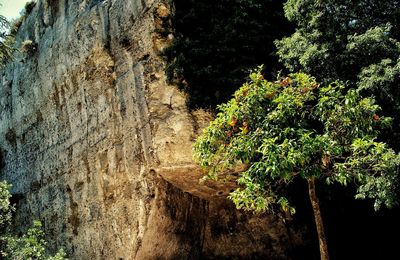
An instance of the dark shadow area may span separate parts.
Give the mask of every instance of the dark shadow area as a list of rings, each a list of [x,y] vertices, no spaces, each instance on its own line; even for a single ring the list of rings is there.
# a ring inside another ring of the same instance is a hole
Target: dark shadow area
[[[296,213],[293,217],[293,221],[289,222],[289,227],[295,230],[299,230],[302,234],[303,246],[295,248],[292,253],[294,259],[320,260],[319,251],[319,247],[316,228],[314,220],[313,212],[308,195],[308,188],[307,183],[304,179],[297,178],[288,186],[288,192],[287,196],[296,209]]]
[[[218,1],[210,0],[173,0],[175,8],[175,14],[172,20],[172,27],[174,31],[175,39],[172,45],[164,52],[167,62],[167,77],[190,95],[188,104],[190,108],[213,108],[217,105],[228,100],[231,96],[245,81],[250,70],[261,64],[265,64],[266,76],[275,77],[282,68],[274,54],[275,48],[274,41],[292,33],[292,27],[284,17],[283,8],[283,1],[269,0],[222,0]]]
[[[396,207],[392,209],[382,208],[376,212],[373,207],[373,201],[367,200],[358,200],[354,199],[355,187],[343,187],[339,185],[328,185],[320,183],[318,190],[331,260],[341,260],[362,259],[366,260],[385,259],[391,259],[398,254],[396,235],[400,232],[400,207]],[[295,258],[300,260],[305,259],[319,259],[319,250],[317,234],[312,209],[309,201],[308,194],[307,183],[303,180],[299,179],[290,184],[290,190],[288,195],[290,199],[296,207],[296,213],[294,216],[294,221],[290,223],[292,229],[302,230],[304,242],[302,247],[295,248],[293,254]]]
[[[342,187],[338,185],[334,185],[327,188],[321,187],[323,190],[321,199],[329,247],[332,260],[363,259],[394,259],[397,254],[398,257],[398,242],[396,237],[400,230],[400,208],[396,207],[392,209],[382,208],[376,212],[373,207],[373,201],[367,200],[354,200],[355,187]]]
[[[6,156],[5,152],[6,153],[1,147],[0,150],[0,171],[4,168],[5,164],[5,154]]]

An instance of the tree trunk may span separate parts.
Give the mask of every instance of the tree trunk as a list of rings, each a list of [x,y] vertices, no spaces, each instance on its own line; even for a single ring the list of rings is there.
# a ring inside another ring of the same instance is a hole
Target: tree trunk
[[[319,240],[319,244],[321,260],[329,260],[329,256],[327,242],[324,229],[323,222],[320,209],[319,200],[316,193],[315,180],[314,176],[308,180],[309,191],[309,195],[314,214],[317,231]]]

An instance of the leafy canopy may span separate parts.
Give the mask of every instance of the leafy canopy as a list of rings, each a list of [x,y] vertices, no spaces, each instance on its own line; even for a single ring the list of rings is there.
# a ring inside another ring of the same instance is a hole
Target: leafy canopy
[[[229,102],[218,107],[220,111],[216,117],[203,132],[194,145],[195,159],[201,166],[207,169],[211,178],[216,178],[224,170],[243,164],[246,170],[241,173],[238,182],[241,186],[229,195],[238,208],[260,211],[273,209],[275,204],[293,213],[294,209],[287,200],[283,187],[295,178],[314,178],[323,179],[330,183],[336,182],[346,186],[351,181],[358,185],[356,198],[369,198],[374,200],[375,210],[384,205],[390,207],[397,203],[395,190],[400,161],[400,156],[385,144],[377,140],[380,129],[390,125],[391,119],[383,116],[379,116],[380,108],[372,98],[362,98],[357,90],[346,91],[341,83],[336,82],[321,88],[314,78],[302,73],[292,74],[288,77],[275,82],[270,82],[264,79],[260,69],[250,74],[251,81],[243,85]]]
[[[352,1],[322,0],[289,0],[284,5],[285,15],[288,20],[296,24],[296,32],[291,36],[276,42],[280,59],[291,71],[303,70],[317,77],[317,79],[326,83],[337,79],[350,81],[351,87],[357,83],[359,73],[364,69],[385,59],[390,59],[395,63],[399,57],[400,49],[399,41],[400,37],[400,0],[358,0]]]
[[[347,83],[345,87],[361,89],[363,95],[369,96],[373,94],[385,114],[394,118],[393,130],[385,135],[396,150],[400,147],[400,105],[399,101],[400,91],[398,84],[400,77],[400,0],[362,0],[346,1],[328,0],[324,1],[318,0],[288,0],[284,7],[286,17],[292,22],[296,24],[296,31],[290,37],[286,37],[276,43],[280,60],[290,71],[303,71],[315,76],[322,83],[327,84],[337,79]]]

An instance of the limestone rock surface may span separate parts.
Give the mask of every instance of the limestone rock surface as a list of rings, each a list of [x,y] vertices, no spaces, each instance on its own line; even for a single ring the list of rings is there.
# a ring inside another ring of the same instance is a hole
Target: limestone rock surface
[[[255,216],[235,210],[232,204],[226,200],[226,195],[235,183],[200,185],[197,180],[201,173],[193,164],[191,147],[195,137],[211,116],[202,111],[190,112],[185,105],[186,96],[174,86],[167,84],[164,72],[165,65],[159,54],[172,40],[173,36],[160,33],[173,12],[168,0],[39,0],[19,30],[17,36],[17,47],[28,39],[38,47],[34,53],[18,53],[13,61],[0,74],[0,148],[1,162],[0,177],[13,183],[13,194],[18,206],[15,223],[23,228],[29,226],[35,218],[41,220],[53,249],[63,246],[71,259],[246,259],[251,258],[272,259],[287,259],[291,248],[301,242],[299,234],[286,227],[282,220],[270,215]]]

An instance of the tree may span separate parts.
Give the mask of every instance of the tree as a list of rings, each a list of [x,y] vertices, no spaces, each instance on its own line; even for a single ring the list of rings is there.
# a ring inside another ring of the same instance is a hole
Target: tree
[[[271,0],[173,0],[175,11],[172,21],[173,32],[165,30],[164,34],[173,33],[175,38],[173,44],[164,52],[167,62],[167,74],[170,80],[174,81],[190,95],[188,105],[192,108],[202,107],[207,108],[214,107],[222,102],[226,102],[237,88],[244,81],[250,70],[256,64],[265,64],[272,70],[278,70],[282,68],[275,54],[274,40],[282,37],[291,33],[291,26],[285,18],[283,12],[283,1]]]
[[[321,83],[328,83],[338,79],[346,83],[346,88],[358,88],[364,96],[375,95],[378,104],[382,107],[385,114],[394,118],[394,123],[390,133],[385,135],[394,149],[400,150],[400,105],[399,101],[400,89],[398,84],[400,77],[400,0],[358,0],[352,1],[338,0],[288,0],[284,7],[286,17],[296,25],[296,31],[289,37],[284,38],[276,43],[280,60],[291,71],[301,71],[314,75]]]
[[[47,243],[45,240],[44,233],[41,228],[42,226],[40,221],[34,221],[33,227],[29,228],[26,233],[21,236],[12,235],[10,230],[11,224],[11,218],[14,208],[10,203],[11,196],[10,191],[11,185],[4,181],[0,183],[0,259],[21,260],[27,259],[50,260],[62,260],[67,259],[65,252],[61,248],[53,257],[45,253]]]
[[[397,180],[400,163],[400,155],[396,154],[387,144],[377,141],[380,130],[390,125],[391,118],[378,115],[381,109],[372,98],[362,98],[358,90],[346,90],[342,83],[336,82],[321,88],[314,78],[302,73],[292,74],[285,78],[274,82],[267,82],[259,70],[250,75],[251,81],[243,85],[229,102],[219,106],[220,112],[197,140],[194,146],[194,157],[196,162],[206,169],[210,178],[217,178],[219,174],[225,170],[242,164],[245,168],[238,180],[240,187],[231,193],[230,197],[237,207],[256,211],[275,210],[277,205],[283,210],[292,213],[296,212],[286,196],[285,187],[297,177],[308,181],[309,193],[319,238],[321,259],[329,259],[322,218],[316,191],[316,183],[321,180],[329,183],[337,183],[344,185],[355,183],[358,187],[355,197],[361,199],[373,199],[376,211],[383,205],[390,207],[398,203],[396,195]]]
[[[9,24],[7,20],[4,16],[0,15],[0,68],[4,66],[6,62],[10,60],[12,57],[12,53],[14,50],[13,45],[14,41],[14,37],[8,32],[9,26]]]

